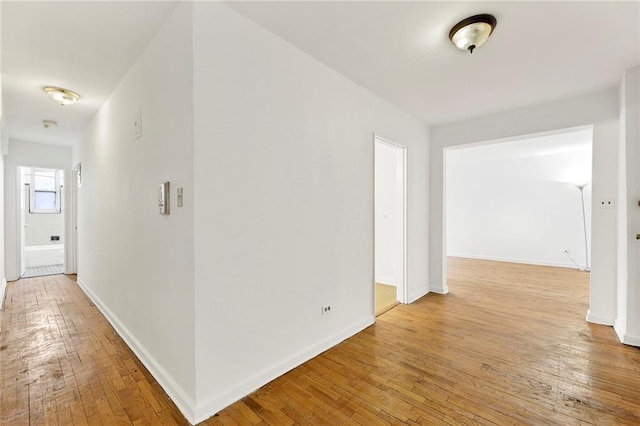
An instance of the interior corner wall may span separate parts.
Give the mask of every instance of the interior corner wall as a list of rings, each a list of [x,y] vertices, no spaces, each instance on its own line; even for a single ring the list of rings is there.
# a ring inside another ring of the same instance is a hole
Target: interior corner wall
[[[192,3],[179,4],[87,127],[75,159],[82,162],[82,183],[78,191],[78,282],[189,420],[193,420],[195,401],[195,367],[193,261],[193,109]],[[160,215],[158,211],[158,183],[170,181],[170,215]],[[134,123],[141,110],[141,136],[134,140]],[[176,207],[176,190],[184,187],[184,207]]]
[[[0,189],[0,217],[0,310],[4,309],[4,300],[7,281],[5,272],[4,239],[5,230],[4,223],[4,155],[6,152],[5,146],[6,134],[4,123],[4,110],[2,88],[2,75],[0,71]],[[2,4],[0,1],[0,47],[2,46],[1,37],[2,31],[1,27],[2,17]],[[0,53],[0,70],[2,70],[2,56]]]
[[[18,279],[20,275],[20,259],[18,241],[20,219],[18,213],[19,207],[19,198],[18,167],[23,166],[39,167],[64,170],[65,174],[70,173],[72,153],[70,147],[50,145],[24,141],[10,140],[8,154],[4,158],[4,214],[5,238],[4,242],[5,258],[5,271],[7,280],[12,281]]]
[[[620,85],[619,149],[618,192],[618,212],[617,246],[618,252],[617,273],[617,314],[615,325],[617,335],[623,343],[640,346],[640,252],[636,235],[640,230],[640,213],[638,205],[640,198],[640,105],[640,67],[636,67],[625,72]]]
[[[613,326],[616,309],[616,209],[599,209],[596,205],[598,200],[616,197],[617,183],[618,99],[617,89],[609,89],[587,95],[487,116],[461,122],[431,127],[430,204],[435,207],[430,211],[429,244],[430,261],[429,266],[431,291],[447,291],[446,276],[446,261],[443,238],[446,215],[444,208],[444,148],[448,147],[510,138],[585,126],[593,125],[592,203],[592,261],[589,321]]]
[[[538,152],[503,158],[498,157],[482,158],[482,149],[467,148],[447,151],[446,172],[446,209],[447,213],[446,246],[448,256],[571,268],[575,269],[577,265],[586,266],[585,234],[580,190],[574,184],[559,181],[566,170],[575,169],[584,169],[590,178],[592,148],[589,142],[588,149],[559,152]],[[591,217],[591,185],[583,189],[585,206],[586,240],[590,243]],[[510,146],[527,146],[527,141],[521,140],[499,145],[505,150]],[[581,132],[591,141],[591,132]],[[571,258],[564,251],[569,250]]]
[[[427,292],[428,144],[427,127],[241,15],[220,3],[201,2],[194,5],[194,141],[196,323],[198,411],[197,421],[205,418],[271,380],[373,323],[374,239],[374,133],[408,147],[409,295],[417,298]],[[331,314],[322,315],[320,307],[331,304]]]

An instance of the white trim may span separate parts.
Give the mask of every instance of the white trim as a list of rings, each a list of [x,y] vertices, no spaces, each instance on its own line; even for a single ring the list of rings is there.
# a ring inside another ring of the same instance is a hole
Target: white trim
[[[408,298],[408,302],[406,302],[410,304],[414,302],[428,294],[430,291],[428,290],[426,291],[424,291],[410,295]]]
[[[411,303],[408,296],[409,292],[408,277],[408,148],[404,146],[391,141],[375,133],[373,134],[374,150],[374,183],[375,181],[375,144],[380,143],[396,149],[400,149],[402,153],[403,182],[402,183],[402,203],[403,213],[402,217],[403,223],[402,262],[402,271],[400,271],[401,279],[396,279],[396,286],[398,290],[398,302],[405,304]],[[374,288],[375,286],[375,183],[374,186],[374,251],[373,255],[374,261]],[[375,295],[372,305],[373,311],[375,311]]]
[[[572,269],[578,269],[578,267],[571,263],[567,263],[548,261],[535,260],[531,259],[507,258],[495,256],[478,255],[472,254],[453,253],[446,256],[449,257],[454,257],[492,261],[513,263],[534,265],[543,266],[558,267]]]
[[[617,336],[619,341],[622,342],[624,338],[625,332],[626,334],[626,329],[622,321],[620,321],[620,318],[616,318],[613,325],[614,330]]]
[[[615,322],[613,327],[616,334],[620,342],[627,345],[636,346],[640,347],[640,336],[628,333],[626,328],[622,321],[621,322],[618,317]]]
[[[593,314],[590,309],[589,309],[586,316],[586,321],[591,323],[609,326],[611,326],[614,324],[614,320],[615,319],[604,316],[596,314]]]
[[[4,302],[7,284],[7,282],[6,278],[3,278],[1,283],[0,284],[0,311],[4,309]]]
[[[134,336],[104,304],[92,291],[79,276],[77,283],[84,292],[98,308],[115,330],[158,382],[185,417],[192,424],[196,424],[194,413],[196,412],[195,403],[162,367],[145,348]]]
[[[77,177],[79,164],[65,176],[65,193],[67,197],[66,206],[65,225],[65,274],[73,274],[77,272],[77,224],[78,200]]]
[[[622,339],[620,339],[623,344],[627,345],[640,347],[640,336],[636,335],[632,335],[628,333],[627,333],[623,335]]]
[[[11,276],[10,280],[15,280],[19,279],[23,272],[22,267],[22,263],[24,247],[24,242],[21,234],[24,232],[24,209],[26,209],[26,203],[23,207],[21,204],[21,198],[25,193],[24,183],[22,181],[22,167],[26,167],[18,165],[15,170],[16,176],[16,184],[14,194],[11,194],[16,198],[15,202],[16,212],[15,245],[17,254],[15,259],[16,263],[15,267],[16,275],[15,277]],[[5,198],[7,195],[5,192]]]
[[[448,294],[449,292],[448,286],[430,286],[430,292],[432,292],[438,294],[445,295],[443,294]]]
[[[245,381],[229,391],[208,397],[203,403],[198,405],[194,417],[196,423],[202,422],[217,413],[221,410],[235,402],[276,378],[282,375],[334,346],[370,326],[374,324],[375,320],[375,316],[371,316],[318,343],[311,346],[305,350],[301,351],[284,361],[272,367],[267,369],[250,379]]]

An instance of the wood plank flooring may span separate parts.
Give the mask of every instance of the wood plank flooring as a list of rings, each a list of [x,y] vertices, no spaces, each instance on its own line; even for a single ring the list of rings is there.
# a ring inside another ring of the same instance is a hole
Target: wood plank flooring
[[[36,425],[41,424],[66,425],[159,424],[188,424],[162,389],[77,285],[74,276],[55,275],[19,280],[8,284],[4,310],[1,314],[0,329],[0,425]]]
[[[449,262],[450,295],[430,294],[411,305],[400,305],[377,318],[375,325],[277,379],[208,420],[206,424],[349,424],[372,425],[403,424],[460,424],[603,425],[640,424],[640,349],[622,345],[617,342],[612,328],[585,323],[588,306],[588,274],[576,270],[451,258]]]
[[[394,307],[398,305],[397,296],[397,290],[395,286],[377,283],[375,283],[375,315],[378,316],[386,312]]]
[[[451,258],[449,262],[450,295],[430,294],[411,305],[400,305],[377,318],[376,324],[270,383],[203,423],[209,425],[359,424],[364,425],[409,424],[547,424],[640,425],[640,349],[622,345],[616,339],[612,328],[585,323],[588,302],[588,274],[574,270]],[[0,327],[0,421],[4,424],[185,424],[180,413],[69,276],[56,276],[18,281],[10,284]]]

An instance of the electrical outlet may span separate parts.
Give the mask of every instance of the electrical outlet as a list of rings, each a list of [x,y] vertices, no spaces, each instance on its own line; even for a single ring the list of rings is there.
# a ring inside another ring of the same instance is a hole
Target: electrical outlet
[[[598,208],[603,209],[611,209],[615,208],[615,199],[611,198],[606,198],[604,199],[600,199],[598,202]]]
[[[323,305],[322,308],[322,315],[326,315],[331,313],[331,305]]]

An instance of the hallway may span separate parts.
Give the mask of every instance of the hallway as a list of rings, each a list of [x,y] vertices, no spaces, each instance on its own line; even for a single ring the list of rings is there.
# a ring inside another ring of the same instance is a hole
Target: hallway
[[[54,275],[15,281],[9,284],[0,324],[1,335],[0,346],[0,425],[52,424],[64,425],[135,424],[188,424],[154,379],[76,284],[74,275]]]

